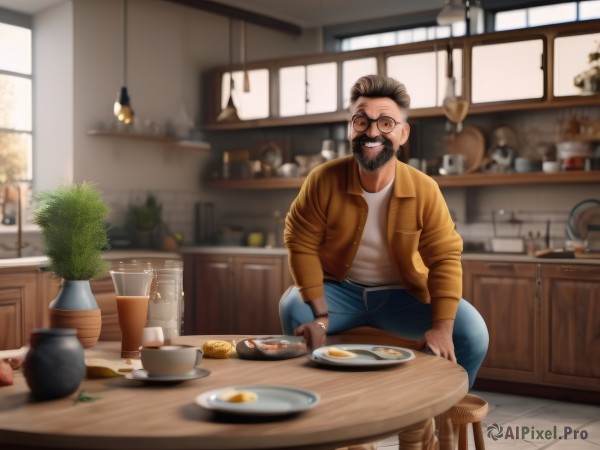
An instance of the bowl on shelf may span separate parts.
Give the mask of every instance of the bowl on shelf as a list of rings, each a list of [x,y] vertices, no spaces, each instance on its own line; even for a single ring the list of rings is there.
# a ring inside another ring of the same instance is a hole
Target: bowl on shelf
[[[303,176],[307,175],[311,170],[319,165],[325,161],[324,157],[320,154],[304,155],[296,155],[295,159],[299,166],[298,176]]]
[[[571,158],[578,157],[582,157],[584,158],[592,156],[591,150],[591,146],[589,142],[579,141],[563,141],[561,142],[557,142],[556,145],[558,156],[559,159],[564,160]]]
[[[281,177],[291,178],[298,177],[299,170],[299,166],[297,164],[293,163],[285,163],[276,169],[275,172],[276,176]]]

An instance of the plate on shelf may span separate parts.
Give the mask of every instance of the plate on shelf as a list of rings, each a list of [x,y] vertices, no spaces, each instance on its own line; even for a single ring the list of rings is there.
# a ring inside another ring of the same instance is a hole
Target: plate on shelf
[[[316,406],[320,400],[319,394],[308,390],[283,386],[269,385],[243,385],[220,388],[203,393],[195,398],[196,404],[205,409],[221,413],[251,416],[278,416],[296,414],[310,409]],[[253,400],[249,401],[233,402],[228,400],[232,395],[249,393],[253,395]]]
[[[464,173],[471,173],[479,170],[483,162],[485,151],[485,138],[479,129],[473,126],[465,125],[461,131],[450,138],[447,153],[456,155],[461,154],[464,158]]]
[[[576,204],[569,215],[567,223],[567,231],[568,237],[572,240],[585,240],[588,232],[588,225],[595,224],[600,224],[600,200],[592,199],[586,199]]]
[[[396,365],[407,362],[415,358],[415,354],[412,350],[400,347],[380,345],[350,344],[338,344],[340,345],[326,346],[314,350],[310,356],[311,360],[319,364],[334,366],[357,367],[372,367]],[[332,356],[332,349],[342,350],[342,353],[349,352],[349,356]]]
[[[185,374],[177,375],[151,375],[146,371],[142,369],[137,370],[125,375],[126,378],[141,381],[152,383],[174,383],[186,381],[208,376],[211,372],[209,370],[197,367],[193,370]]]

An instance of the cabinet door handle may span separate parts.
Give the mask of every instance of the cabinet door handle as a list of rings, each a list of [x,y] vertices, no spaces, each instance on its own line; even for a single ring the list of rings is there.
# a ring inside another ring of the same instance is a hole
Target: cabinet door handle
[[[514,265],[510,264],[492,263],[488,263],[483,266],[487,269],[495,270],[510,271],[514,271]]]
[[[598,272],[598,267],[581,266],[571,265],[561,265],[560,267],[560,271],[563,272],[572,273],[589,274],[593,274]]]

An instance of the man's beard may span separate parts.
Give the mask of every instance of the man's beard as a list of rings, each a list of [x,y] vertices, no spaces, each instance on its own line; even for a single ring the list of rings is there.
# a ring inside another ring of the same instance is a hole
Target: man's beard
[[[396,156],[396,152],[392,147],[392,143],[388,140],[382,137],[374,138],[369,138],[366,134],[351,141],[352,149],[353,154],[360,166],[367,171],[375,171],[382,167],[391,159]],[[373,142],[381,144],[384,148],[373,158],[368,158],[362,148],[364,144],[369,142]]]

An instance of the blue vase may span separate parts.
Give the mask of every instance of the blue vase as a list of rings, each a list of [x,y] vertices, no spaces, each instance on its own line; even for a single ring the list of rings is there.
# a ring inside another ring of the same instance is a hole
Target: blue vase
[[[30,340],[30,348],[24,360],[23,370],[26,381],[35,398],[41,400],[47,400],[64,397],[76,391],[85,375],[86,370],[84,352],[82,345],[77,338],[75,329],[52,328],[50,329],[37,329],[32,332]]]
[[[54,309],[69,310],[91,310],[99,308],[95,298],[92,293],[89,280],[65,280],[58,295],[50,304],[50,308]]]

